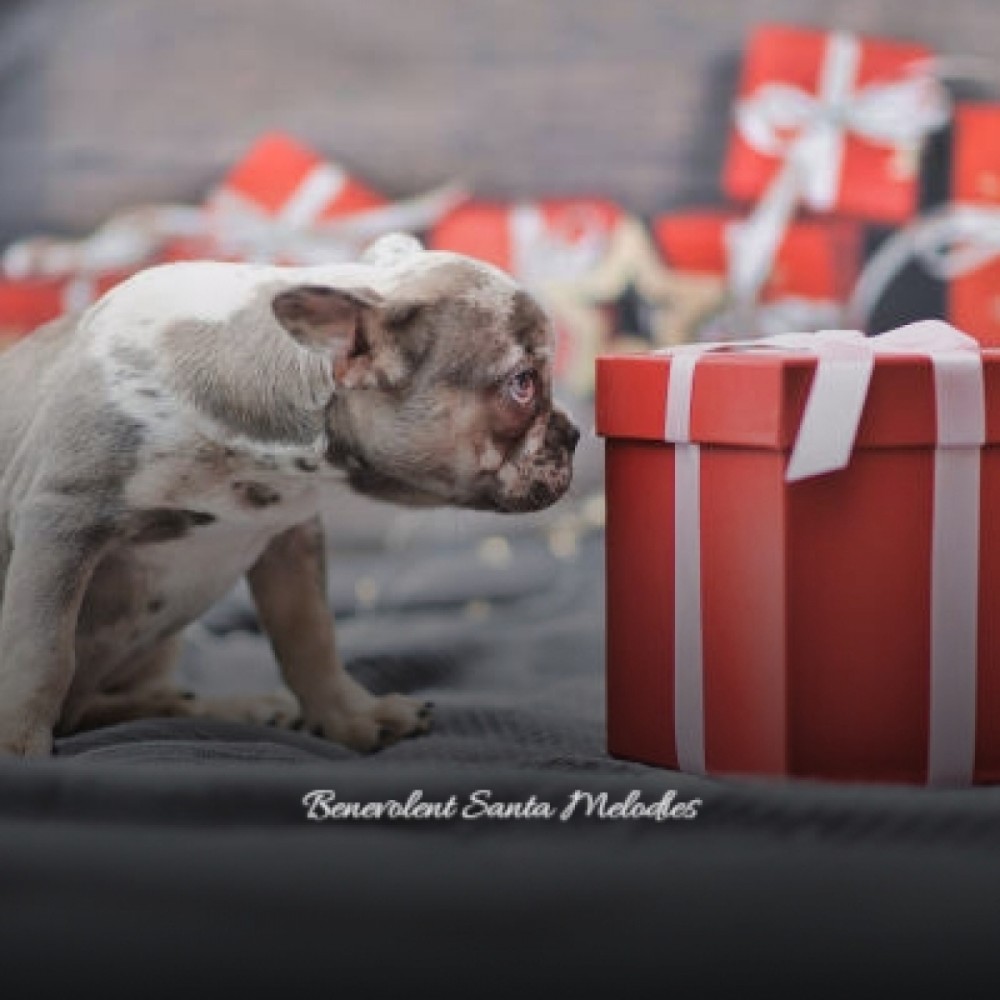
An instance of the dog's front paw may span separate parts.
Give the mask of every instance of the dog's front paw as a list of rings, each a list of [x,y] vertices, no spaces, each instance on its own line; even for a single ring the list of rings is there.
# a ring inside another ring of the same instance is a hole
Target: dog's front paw
[[[390,694],[381,697],[369,696],[362,704],[349,709],[341,708],[330,710],[315,718],[305,716],[298,727],[361,752],[375,752],[407,738],[426,734],[431,730],[433,703],[397,694]]]

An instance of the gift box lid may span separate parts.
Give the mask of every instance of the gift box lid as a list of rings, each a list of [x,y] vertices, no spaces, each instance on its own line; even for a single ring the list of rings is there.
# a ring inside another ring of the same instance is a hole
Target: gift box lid
[[[691,440],[700,443],[782,450],[790,448],[797,434],[817,363],[815,357],[799,351],[768,349],[748,351],[736,350],[705,353],[697,362],[691,405]],[[859,448],[892,447],[932,447],[937,443],[933,369],[929,358],[886,354],[877,356],[855,444]],[[663,442],[671,355],[664,353],[598,357],[595,402],[596,432],[603,437]],[[982,351],[985,384],[986,442],[1000,442],[1000,350]]]

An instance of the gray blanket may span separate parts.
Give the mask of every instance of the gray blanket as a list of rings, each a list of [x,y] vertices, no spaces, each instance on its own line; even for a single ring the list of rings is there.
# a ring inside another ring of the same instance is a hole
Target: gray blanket
[[[60,740],[52,762],[0,764],[0,946],[9,975],[64,989],[99,976],[136,990],[154,980],[167,988],[297,990],[326,986],[349,998],[447,982],[477,993],[482,988],[613,989],[645,981],[706,996],[765,983],[778,996],[914,983],[970,997],[993,959],[1000,916],[1000,790],[948,791],[696,778],[610,759],[603,742],[603,536],[591,478],[557,514],[521,521],[456,514],[404,515],[358,507],[336,538],[330,600],[340,619],[341,644],[352,671],[375,691],[410,690],[437,703],[434,733],[364,758],[308,735],[191,720],[138,722]],[[245,592],[239,588],[190,633],[182,669],[188,682],[205,691],[271,690],[277,677]],[[413,800],[472,809],[473,817],[308,819],[304,796],[320,789],[355,807]],[[673,790],[676,802],[698,802],[695,820],[602,819],[580,807],[564,818],[575,793],[605,794],[607,803],[656,803]],[[486,808],[534,808],[534,818],[491,819]],[[364,539],[363,517],[385,519],[367,525],[384,543]]]

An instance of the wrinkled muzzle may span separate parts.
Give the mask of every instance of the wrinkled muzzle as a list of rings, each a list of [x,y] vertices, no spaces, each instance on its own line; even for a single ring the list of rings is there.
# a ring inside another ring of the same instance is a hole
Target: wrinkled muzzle
[[[522,513],[538,511],[552,505],[564,495],[572,481],[572,459],[581,433],[563,410],[554,409],[544,418],[539,419],[525,436],[521,444],[497,472],[482,506],[501,513]]]

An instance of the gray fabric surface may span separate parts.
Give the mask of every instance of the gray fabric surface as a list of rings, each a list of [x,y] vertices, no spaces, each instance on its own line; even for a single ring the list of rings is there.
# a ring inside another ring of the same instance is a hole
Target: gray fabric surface
[[[162,989],[240,989],[255,995],[330,987],[347,996],[379,996],[428,982],[442,992],[616,991],[662,982],[697,997],[766,988],[771,996],[818,996],[919,987],[964,997],[992,994],[982,978],[995,967],[995,929],[1000,921],[1000,788],[952,791],[691,777],[610,759],[603,747],[603,533],[583,527],[575,557],[558,559],[547,547],[548,526],[515,530],[505,566],[485,564],[482,537],[468,528],[447,544],[431,537],[394,551],[348,548],[337,558],[331,596],[350,668],[375,690],[411,690],[438,703],[434,733],[365,758],[306,735],[224,723],[147,720],[63,740],[53,761],[0,764],[0,917],[7,974],[59,992],[114,971],[112,988],[147,989],[151,967]],[[312,789],[333,789],[343,801],[403,801],[417,789],[432,803],[488,790],[495,802],[544,801],[561,811],[575,790],[653,801],[669,790],[703,803],[695,822],[604,821],[576,814],[572,820],[306,821],[302,799]],[[273,687],[275,672],[243,591],[237,590],[193,631],[182,668],[189,681],[206,691]],[[378,604],[359,610],[352,583],[361,577],[383,582]]]

